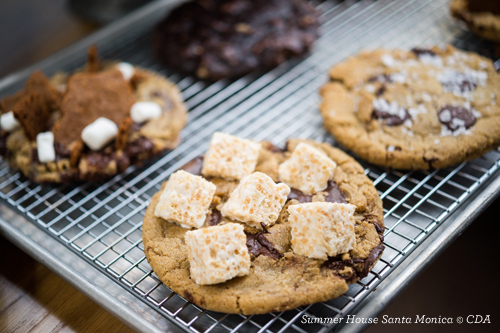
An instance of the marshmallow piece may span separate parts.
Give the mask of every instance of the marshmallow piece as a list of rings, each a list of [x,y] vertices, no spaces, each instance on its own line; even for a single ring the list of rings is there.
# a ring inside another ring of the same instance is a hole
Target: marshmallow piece
[[[274,225],[279,216],[282,208],[286,202],[290,189],[286,184],[277,184],[266,174],[260,172],[257,172],[245,177],[231,194],[229,199],[223,206],[221,211],[222,215],[238,221],[244,222],[249,225],[262,230],[261,221],[268,226]]]
[[[324,190],[327,186],[328,181],[333,178],[336,163],[329,158],[322,152],[312,146],[305,143],[299,143],[290,158],[280,165],[278,171],[278,176],[281,181],[287,184],[291,187],[299,190],[306,194],[311,195],[317,192]]]
[[[100,117],[92,123],[85,127],[81,133],[81,137],[84,143],[92,150],[97,151],[101,149],[114,139],[118,133],[118,126],[112,121],[104,117]]]
[[[250,264],[250,258],[246,244],[246,236],[242,225],[234,223],[228,223],[221,226],[215,226],[186,232],[185,237],[186,246],[187,244],[191,278],[196,283],[202,285],[211,285],[224,282],[238,276],[244,276],[249,274]]]
[[[129,81],[132,77],[133,76],[135,71],[134,66],[130,64],[125,62],[121,62],[116,65],[117,69],[121,72],[123,76],[125,81]]]
[[[315,202],[302,204],[292,205],[288,207],[289,216],[288,220],[291,227],[291,241],[293,252],[299,255],[303,255],[311,258],[327,260],[327,256],[333,257],[347,252],[354,248],[356,240],[354,230],[354,216],[355,206],[350,204],[346,204],[322,202]]]
[[[13,111],[8,111],[10,112],[4,113],[0,116],[0,125],[3,130],[7,132],[10,132],[20,127],[20,123],[19,122],[14,116]]]
[[[54,161],[55,159],[54,136],[52,132],[44,132],[38,134],[36,138],[37,144],[37,148],[38,158],[40,162],[45,163]]]
[[[131,117],[134,122],[139,124],[144,122],[148,120],[159,118],[162,114],[162,110],[161,106],[157,103],[149,101],[144,101],[142,102],[137,102],[132,105],[130,113]]]
[[[199,228],[203,225],[215,192],[216,186],[200,176],[196,176],[182,170],[179,170],[171,175],[161,195],[158,203],[155,209],[154,215],[162,218],[170,222],[174,222],[185,228]]]
[[[256,166],[262,144],[249,140],[240,138],[227,134],[217,132],[213,134],[210,144],[210,146],[205,155],[202,170],[203,176],[213,176],[233,180],[240,180],[253,172]]]

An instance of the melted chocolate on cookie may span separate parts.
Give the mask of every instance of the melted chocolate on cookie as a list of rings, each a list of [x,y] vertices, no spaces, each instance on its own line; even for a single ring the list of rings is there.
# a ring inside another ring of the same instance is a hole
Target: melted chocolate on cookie
[[[328,193],[325,199],[326,202],[337,203],[346,203],[345,197],[341,192],[337,184],[333,180],[329,181],[326,189],[319,192],[326,192]],[[312,201],[313,195],[307,195],[300,191],[295,189],[291,189],[290,193],[288,196],[288,200],[294,199],[302,203],[307,203]]]
[[[283,257],[283,256],[265,236],[264,234],[268,232],[264,228],[264,232],[260,232],[253,234],[245,232],[247,239],[246,244],[248,248],[249,253],[253,254],[256,257],[260,255],[264,255],[276,259]]]
[[[421,48],[414,48],[410,51],[413,53],[418,57],[422,56],[423,55],[436,56],[437,54],[433,51],[429,49]]]
[[[411,117],[407,110],[405,108],[403,114],[394,114],[374,108],[372,114],[372,119],[384,120],[385,121],[385,125],[390,126],[397,126],[402,124],[407,120],[411,119]]]
[[[461,127],[469,128],[476,123],[476,118],[472,112],[463,107],[450,105],[447,105],[439,109],[438,113],[438,117],[440,121],[443,125],[447,126],[449,130],[454,131]]]
[[[221,222],[223,219],[220,211],[213,207],[208,217],[208,225],[210,226],[214,226]]]
[[[179,169],[181,169],[194,175],[201,175],[201,172],[203,164],[203,158],[202,156],[198,156],[189,162],[184,165]]]

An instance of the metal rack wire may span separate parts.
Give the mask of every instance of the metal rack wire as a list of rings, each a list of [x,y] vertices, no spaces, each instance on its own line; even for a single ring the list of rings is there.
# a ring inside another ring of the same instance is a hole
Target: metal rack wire
[[[211,84],[169,72],[154,61],[150,49],[150,21],[145,19],[142,27],[115,40],[102,38],[101,52],[105,58],[120,59],[167,74],[182,90],[190,111],[190,122],[182,134],[184,141],[175,151],[141,168],[133,168],[105,183],[55,187],[36,185],[10,169],[5,161],[0,162],[0,198],[47,233],[69,248],[115,282],[186,331],[210,332],[326,332],[334,327],[330,323],[304,323],[302,318],[343,317],[371,293],[380,282],[436,229],[481,184],[487,181],[500,166],[500,151],[493,151],[476,160],[451,168],[426,172],[403,172],[385,170],[365,164],[366,174],[372,179],[384,202],[386,249],[380,261],[366,278],[351,286],[346,294],[332,301],[312,305],[281,313],[253,316],[221,314],[201,309],[171,291],[158,280],[145,259],[141,239],[142,218],[150,199],[170,173],[205,150],[212,133],[217,130],[283,145],[288,137],[310,138],[335,143],[322,127],[322,121],[317,108],[319,101],[317,91],[327,78],[326,72],[330,66],[361,49],[380,47],[394,48],[449,43],[493,58],[492,46],[464,31],[448,17],[448,2],[444,0],[363,0],[359,1],[323,1],[318,6],[323,13],[322,35],[309,57],[292,60],[263,75],[254,73],[234,82],[222,81]],[[72,58],[62,69],[70,70],[81,66],[85,58],[81,56]],[[2,95],[15,91],[23,82],[15,82],[2,91]]]

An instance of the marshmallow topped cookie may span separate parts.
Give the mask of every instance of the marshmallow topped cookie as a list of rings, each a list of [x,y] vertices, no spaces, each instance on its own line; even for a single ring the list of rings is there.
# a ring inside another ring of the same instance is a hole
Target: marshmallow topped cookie
[[[133,164],[139,163],[163,152],[174,149],[179,143],[179,134],[187,121],[187,111],[178,88],[163,76],[127,63],[100,62],[95,48],[89,48],[87,64],[84,69],[73,74],[59,73],[48,79],[39,71],[32,74],[28,79],[23,90],[0,100],[0,154],[9,161],[10,165],[35,182],[46,183],[66,183],[82,181],[102,181],[122,172]]]
[[[372,164],[399,169],[417,169],[422,170],[443,168],[476,158],[500,145],[500,74],[495,71],[492,61],[476,54],[458,50],[450,46],[428,49],[417,48],[410,51],[396,50],[390,51],[380,49],[362,53],[334,66],[330,71],[331,81],[321,88],[322,99],[321,110],[327,128],[341,144]]]
[[[249,315],[288,310],[299,306],[336,298],[346,292],[350,284],[365,277],[374,266],[384,250],[382,242],[384,229],[382,202],[373,184],[364,173],[363,169],[353,158],[327,144],[295,139],[288,141],[286,149],[282,150],[268,142],[258,142],[221,133],[215,133],[206,154],[193,160],[171,175],[163,185],[162,190],[154,196],[143,220],[143,240],[146,257],[153,270],[166,286],[191,302],[208,310]]]

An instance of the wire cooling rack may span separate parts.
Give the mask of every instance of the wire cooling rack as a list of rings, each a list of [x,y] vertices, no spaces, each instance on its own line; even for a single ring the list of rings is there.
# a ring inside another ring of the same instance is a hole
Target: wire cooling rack
[[[336,143],[322,128],[322,121],[317,108],[319,102],[318,89],[327,79],[327,68],[360,50],[379,47],[400,48],[451,43],[462,49],[473,50],[493,59],[492,45],[477,39],[449,18],[448,2],[444,0],[397,1],[389,0],[364,0],[360,1],[324,1],[317,5],[322,12],[322,35],[308,57],[292,60],[265,74],[253,73],[234,82],[220,81],[212,84],[167,71],[154,61],[151,52],[150,30],[154,21],[146,14],[134,17],[134,27],[117,38],[105,28],[95,40],[105,58],[124,60],[165,74],[180,87],[190,111],[190,122],[182,133],[183,143],[171,153],[141,168],[133,168],[103,184],[86,184],[79,186],[43,186],[32,183],[20,174],[10,169],[5,161],[0,162],[0,197],[4,203],[44,231],[124,289],[185,331],[200,332],[323,332],[337,328],[327,320],[316,318],[341,318],[350,313],[414,250],[458,207],[483,183],[488,182],[500,165],[500,151],[493,151],[476,160],[443,170],[407,173],[385,170],[365,164],[366,173],[374,182],[384,203],[386,249],[381,259],[367,277],[351,286],[346,294],[332,301],[319,303],[285,312],[254,316],[230,315],[200,309],[164,286],[152,271],[145,258],[141,238],[142,219],[153,194],[160,190],[161,183],[180,166],[204,152],[214,131],[220,131],[283,145],[288,137],[300,137]],[[57,65],[43,67],[49,75],[56,69],[72,70],[84,64],[84,53],[69,52]],[[24,81],[20,78],[8,82],[0,92],[3,96],[18,89]]]

